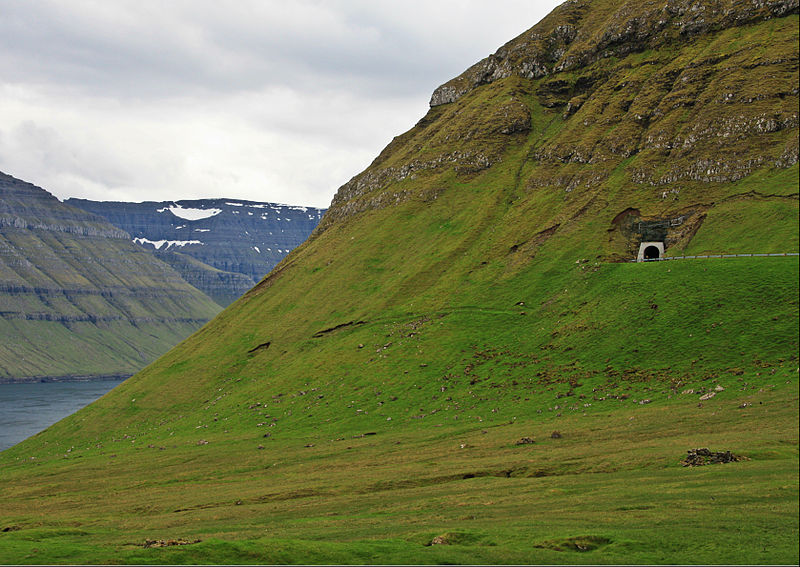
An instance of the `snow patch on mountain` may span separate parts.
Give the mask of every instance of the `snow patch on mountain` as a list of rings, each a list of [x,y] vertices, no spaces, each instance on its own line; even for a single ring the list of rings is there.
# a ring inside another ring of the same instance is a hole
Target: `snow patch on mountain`
[[[133,242],[141,245],[148,244],[153,245],[159,251],[163,246],[165,250],[173,246],[182,247],[191,244],[196,244],[203,245],[202,241],[196,240],[160,240],[154,241],[141,237],[137,237],[133,239]]]
[[[173,206],[157,209],[158,213],[169,211],[175,216],[186,220],[193,221],[199,220],[212,217],[222,212],[222,209],[213,208],[209,209],[185,208],[179,205],[173,205]]]

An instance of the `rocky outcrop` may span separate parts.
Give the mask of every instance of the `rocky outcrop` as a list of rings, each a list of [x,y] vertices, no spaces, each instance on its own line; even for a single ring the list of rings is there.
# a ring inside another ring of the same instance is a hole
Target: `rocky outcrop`
[[[536,79],[590,65],[603,58],[621,57],[648,49],[656,49],[678,41],[684,42],[698,36],[798,12],[798,0],[754,0],[746,3],[722,0],[700,3],[693,0],[672,0],[662,3],[646,3],[631,1],[607,7],[603,5],[594,10],[589,0],[567,0],[530,30],[501,47],[498,51],[472,66],[462,74],[437,88],[430,99],[430,107],[454,102],[476,87],[515,75],[528,79]]]
[[[212,199],[133,203],[119,202],[103,202],[72,198],[65,203],[97,215],[129,234],[136,243],[155,252],[157,256],[175,268],[186,280],[225,307],[258,282],[295,247],[302,243],[317,225],[325,209],[229,199]]]
[[[0,173],[0,287],[0,382],[48,379],[59,376],[79,376],[84,377],[131,374],[153,360],[208,321],[220,309],[211,300],[189,284],[170,266],[130,240],[128,233],[111,225],[99,216],[65,205],[41,188]]]
[[[797,28],[798,0],[709,1],[671,0],[660,3],[637,1],[569,0],[523,34],[434,91],[429,112],[413,129],[395,138],[371,164],[339,189],[314,238],[332,224],[369,211],[439,198],[454,178],[464,183],[492,172],[515,198],[553,192],[552,198],[577,201],[570,220],[586,213],[589,202],[598,207],[609,201],[609,192],[621,187],[632,195],[645,223],[681,217],[689,220],[667,234],[668,245],[687,246],[712,206],[736,197],[734,185],[761,171],[786,170],[798,164],[798,75]],[[636,233],[610,234],[614,250],[607,258],[627,258],[641,241]],[[778,195],[759,193],[746,198],[797,201],[797,193],[787,190]],[[565,219],[543,219],[536,232],[565,223]],[[608,211],[609,222],[622,210]]]
[[[707,448],[698,448],[696,449],[691,449],[687,451],[687,457],[680,463],[685,467],[691,467],[702,466],[710,464],[714,464],[736,462],[749,459],[745,457],[733,454],[731,451],[711,451]]]

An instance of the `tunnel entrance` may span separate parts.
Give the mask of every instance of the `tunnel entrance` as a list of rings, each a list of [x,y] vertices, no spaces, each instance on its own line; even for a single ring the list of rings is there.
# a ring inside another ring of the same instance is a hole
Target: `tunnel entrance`
[[[643,252],[644,260],[648,260],[657,259],[660,257],[660,253],[657,247],[653,246],[647,246]]]
[[[640,245],[637,260],[639,262],[657,260],[663,257],[664,251],[664,242],[642,242]]]

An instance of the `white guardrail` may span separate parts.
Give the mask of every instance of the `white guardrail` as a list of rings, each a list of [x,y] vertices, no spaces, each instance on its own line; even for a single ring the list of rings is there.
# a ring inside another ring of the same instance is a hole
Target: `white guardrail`
[[[691,259],[718,258],[752,257],[794,256],[800,256],[800,253],[753,253],[751,254],[726,254],[704,255],[672,256],[663,257],[639,260],[635,259],[629,260],[629,262],[652,262],[676,260]]]

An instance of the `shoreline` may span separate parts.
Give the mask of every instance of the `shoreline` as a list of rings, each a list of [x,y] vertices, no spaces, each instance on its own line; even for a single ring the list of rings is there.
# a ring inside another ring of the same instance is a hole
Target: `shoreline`
[[[81,382],[110,381],[112,380],[123,381],[132,376],[132,372],[122,374],[83,375],[42,376],[24,377],[4,377],[0,378],[0,385],[11,384],[30,384],[41,383],[64,382]]]

